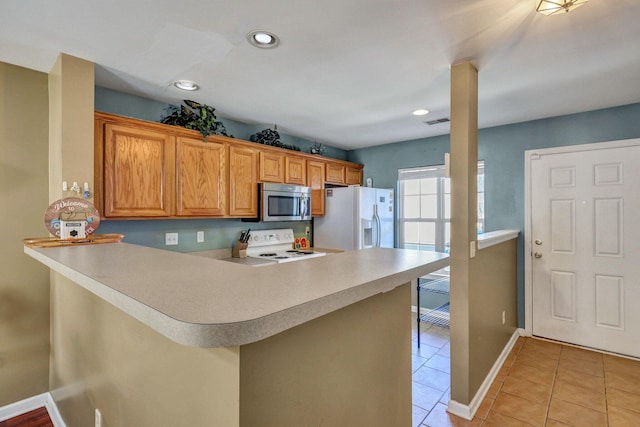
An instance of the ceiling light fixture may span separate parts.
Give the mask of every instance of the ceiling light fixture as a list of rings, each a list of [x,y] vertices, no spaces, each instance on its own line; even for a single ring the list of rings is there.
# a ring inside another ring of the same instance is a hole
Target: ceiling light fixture
[[[411,113],[415,116],[423,116],[429,114],[430,111],[426,109],[418,109],[412,112],[414,113]]]
[[[544,15],[553,15],[562,13],[566,13],[586,3],[589,0],[536,0],[536,11]]]
[[[270,32],[261,30],[257,30],[249,33],[247,36],[248,41],[253,45],[260,48],[273,48],[277,46],[280,42],[279,38],[274,34]]]
[[[178,80],[173,82],[173,84],[176,88],[187,91],[194,91],[199,89],[199,85],[192,81],[188,80]]]

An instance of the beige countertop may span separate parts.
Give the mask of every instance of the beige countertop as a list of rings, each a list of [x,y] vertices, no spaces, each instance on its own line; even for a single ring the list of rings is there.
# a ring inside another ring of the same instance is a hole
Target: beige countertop
[[[391,290],[414,279],[446,266],[450,262],[446,254],[396,249],[380,248],[344,252],[295,262],[275,264],[257,268],[204,257],[123,243],[49,248],[23,248],[27,254],[174,341],[190,346],[221,347],[248,344],[268,337],[377,294]]]

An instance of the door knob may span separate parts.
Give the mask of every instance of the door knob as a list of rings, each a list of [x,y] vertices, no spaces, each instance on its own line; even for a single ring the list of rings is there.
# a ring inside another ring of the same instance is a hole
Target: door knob
[[[543,254],[539,252],[535,252],[534,255],[535,258],[542,258]]]
[[[542,245],[542,241],[538,239],[536,239],[535,242],[536,245]]]

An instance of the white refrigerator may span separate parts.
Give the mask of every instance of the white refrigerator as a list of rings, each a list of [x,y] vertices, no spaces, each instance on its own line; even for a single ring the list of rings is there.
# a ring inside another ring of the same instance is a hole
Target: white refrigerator
[[[347,250],[352,250],[376,247],[394,247],[394,193],[392,189],[383,189],[355,186],[350,187],[332,188],[325,189],[325,216],[314,218],[314,228],[313,241],[314,247],[330,249]]]

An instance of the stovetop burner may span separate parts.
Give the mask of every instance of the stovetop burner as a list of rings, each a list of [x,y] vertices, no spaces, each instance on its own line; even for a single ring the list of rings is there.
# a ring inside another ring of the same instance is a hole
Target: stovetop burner
[[[274,259],[286,259],[290,257],[284,256],[275,256]]]
[[[259,255],[259,256],[264,257],[274,257],[278,254],[274,253],[262,253],[260,254]]]
[[[295,250],[288,250],[285,252],[290,253],[297,255],[309,255],[315,253],[311,251]]]

